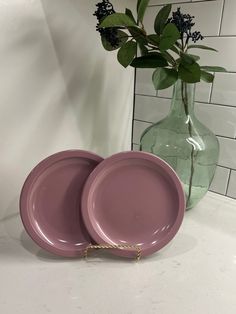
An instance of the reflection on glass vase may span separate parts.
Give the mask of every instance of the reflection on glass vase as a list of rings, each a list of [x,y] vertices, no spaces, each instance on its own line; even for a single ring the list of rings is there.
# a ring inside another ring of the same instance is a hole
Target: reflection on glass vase
[[[195,206],[206,193],[208,190],[214,176],[219,155],[219,145],[217,137],[195,117],[194,110],[195,84],[188,84],[178,79],[174,87],[171,109],[169,115],[162,120],[146,129],[141,137],[141,141],[140,150],[150,152],[164,159],[177,173],[183,184],[186,196],[186,208],[189,209]]]

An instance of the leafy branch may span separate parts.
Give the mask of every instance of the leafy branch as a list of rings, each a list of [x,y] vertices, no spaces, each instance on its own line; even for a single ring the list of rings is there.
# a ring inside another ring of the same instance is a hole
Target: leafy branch
[[[169,4],[161,8],[156,17],[154,23],[155,34],[148,34],[143,23],[146,10],[148,6],[149,0],[138,0],[136,14],[133,14],[130,9],[126,9],[124,13],[116,13],[111,3],[107,0],[103,0],[102,2],[97,4],[98,8],[95,13],[99,22],[97,29],[101,35],[102,43],[105,49],[109,51],[118,50],[117,58],[120,64],[125,67],[131,66],[137,68],[153,68],[154,72],[152,78],[155,89],[164,89],[174,84],[179,79],[186,83],[197,83],[201,80],[211,84],[214,78],[213,72],[222,72],[227,71],[223,68],[218,66],[200,66],[199,61],[201,57],[188,53],[193,49],[203,49],[212,52],[216,52],[216,49],[203,45],[195,44],[199,40],[204,39],[199,31],[192,31],[194,17],[187,14],[182,14],[179,8],[170,16],[172,6]],[[137,57],[137,47],[140,53]],[[195,43],[190,45],[190,41]]]

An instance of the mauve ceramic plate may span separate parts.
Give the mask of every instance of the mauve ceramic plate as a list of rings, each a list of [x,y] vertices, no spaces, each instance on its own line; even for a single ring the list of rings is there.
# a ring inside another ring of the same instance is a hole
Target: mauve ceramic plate
[[[173,169],[165,162],[159,158],[151,154],[142,152],[124,152],[112,156],[101,162],[91,174],[88,179],[85,185],[82,197],[82,213],[85,224],[90,234],[95,241],[100,244],[121,245],[139,245],[142,251],[141,256],[146,256],[157,251],[166,245],[176,234],[182,222],[185,210],[185,199],[182,185]],[[131,249],[115,249],[111,251],[116,255],[134,258],[136,252]]]
[[[21,216],[25,229],[34,241],[41,247],[52,253],[66,257],[74,257],[81,256],[85,248],[92,241],[83,223],[80,206],[81,202],[82,189],[87,178],[92,171],[103,159],[97,155],[84,151],[74,150],[72,151],[66,151],[55,154],[45,159],[36,166],[28,176],[22,189],[20,201],[20,210]]]

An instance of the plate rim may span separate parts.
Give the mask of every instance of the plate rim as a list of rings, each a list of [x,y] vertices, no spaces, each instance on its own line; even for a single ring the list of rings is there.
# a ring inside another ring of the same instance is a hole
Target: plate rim
[[[19,201],[20,217],[25,230],[30,237],[38,246],[47,251],[53,254],[58,255],[62,257],[78,257],[83,254],[84,248],[79,250],[67,251],[51,245],[42,239],[34,229],[30,220],[28,213],[28,208],[27,203],[30,195],[30,191],[37,177],[38,177],[47,169],[57,162],[65,159],[72,158],[85,158],[99,163],[105,160],[97,154],[84,150],[76,149],[71,150],[66,150],[55,153],[45,158],[38,163],[30,172],[27,176],[21,189]]]
[[[86,182],[83,190],[82,197],[81,207],[83,220],[86,227],[93,240],[100,244],[111,244],[102,239],[93,226],[89,213],[89,200],[91,187],[98,176],[103,173],[104,169],[106,169],[107,165],[126,159],[135,158],[148,160],[163,168],[168,169],[168,173],[175,185],[179,198],[178,208],[178,212],[177,217],[170,231],[164,239],[158,244],[143,250],[142,251],[141,256],[147,256],[154,253],[158,251],[169,243],[175,236],[178,232],[183,220],[185,211],[185,196],[182,184],[177,174],[169,164],[159,157],[153,154],[147,152],[137,151],[125,151],[113,155],[107,158],[100,163],[92,172],[89,176]],[[133,250],[127,249],[112,249],[111,252],[115,255],[123,257],[133,258],[134,254]]]

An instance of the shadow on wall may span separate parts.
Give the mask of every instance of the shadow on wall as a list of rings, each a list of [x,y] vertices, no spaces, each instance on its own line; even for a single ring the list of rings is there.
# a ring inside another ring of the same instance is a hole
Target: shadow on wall
[[[2,150],[0,168],[0,220],[4,210],[9,207],[13,199],[19,196],[21,187],[28,173],[40,160],[57,151],[74,148],[88,149],[105,156],[130,147],[131,138],[133,83],[133,72],[121,68],[117,63],[113,54],[106,53],[101,46],[100,39],[95,30],[96,20],[92,14],[97,0],[42,0],[40,1],[24,1],[24,5],[16,2],[1,7],[1,15],[3,27],[0,49],[1,56],[0,65],[1,70],[0,77],[1,86],[0,93],[0,142]],[[118,6],[122,7],[126,1],[117,1]]]
[[[107,95],[111,96],[110,103],[112,107],[112,101],[115,97],[119,98],[119,89],[112,90],[112,95],[110,95],[109,86],[110,78],[114,75],[109,67],[112,63],[106,60],[108,56],[101,46],[99,36],[95,30],[96,20],[92,14],[95,9],[95,3],[98,1],[55,1],[41,0],[42,5],[50,33],[56,56],[63,76],[70,105],[77,121],[77,126],[85,143],[87,148],[103,155],[109,155],[112,151],[108,144],[111,139],[109,130],[110,130],[114,121],[110,121],[114,116],[110,115],[112,109],[108,107]]]
[[[63,86],[58,78],[58,69],[52,57],[51,48],[42,18],[38,11],[38,7],[32,3],[31,6],[23,6],[15,3],[8,6],[2,6],[1,18],[3,18],[4,29],[2,31],[2,43],[0,49],[2,57],[0,61],[1,72],[0,77],[1,86],[0,93],[0,142],[2,150],[0,168],[0,217],[5,208],[8,208],[13,199],[18,195],[26,175],[39,160],[54,151],[58,145],[61,127],[65,122],[65,118],[67,110],[64,104],[69,102],[66,93],[58,93],[59,87],[63,88]]]

